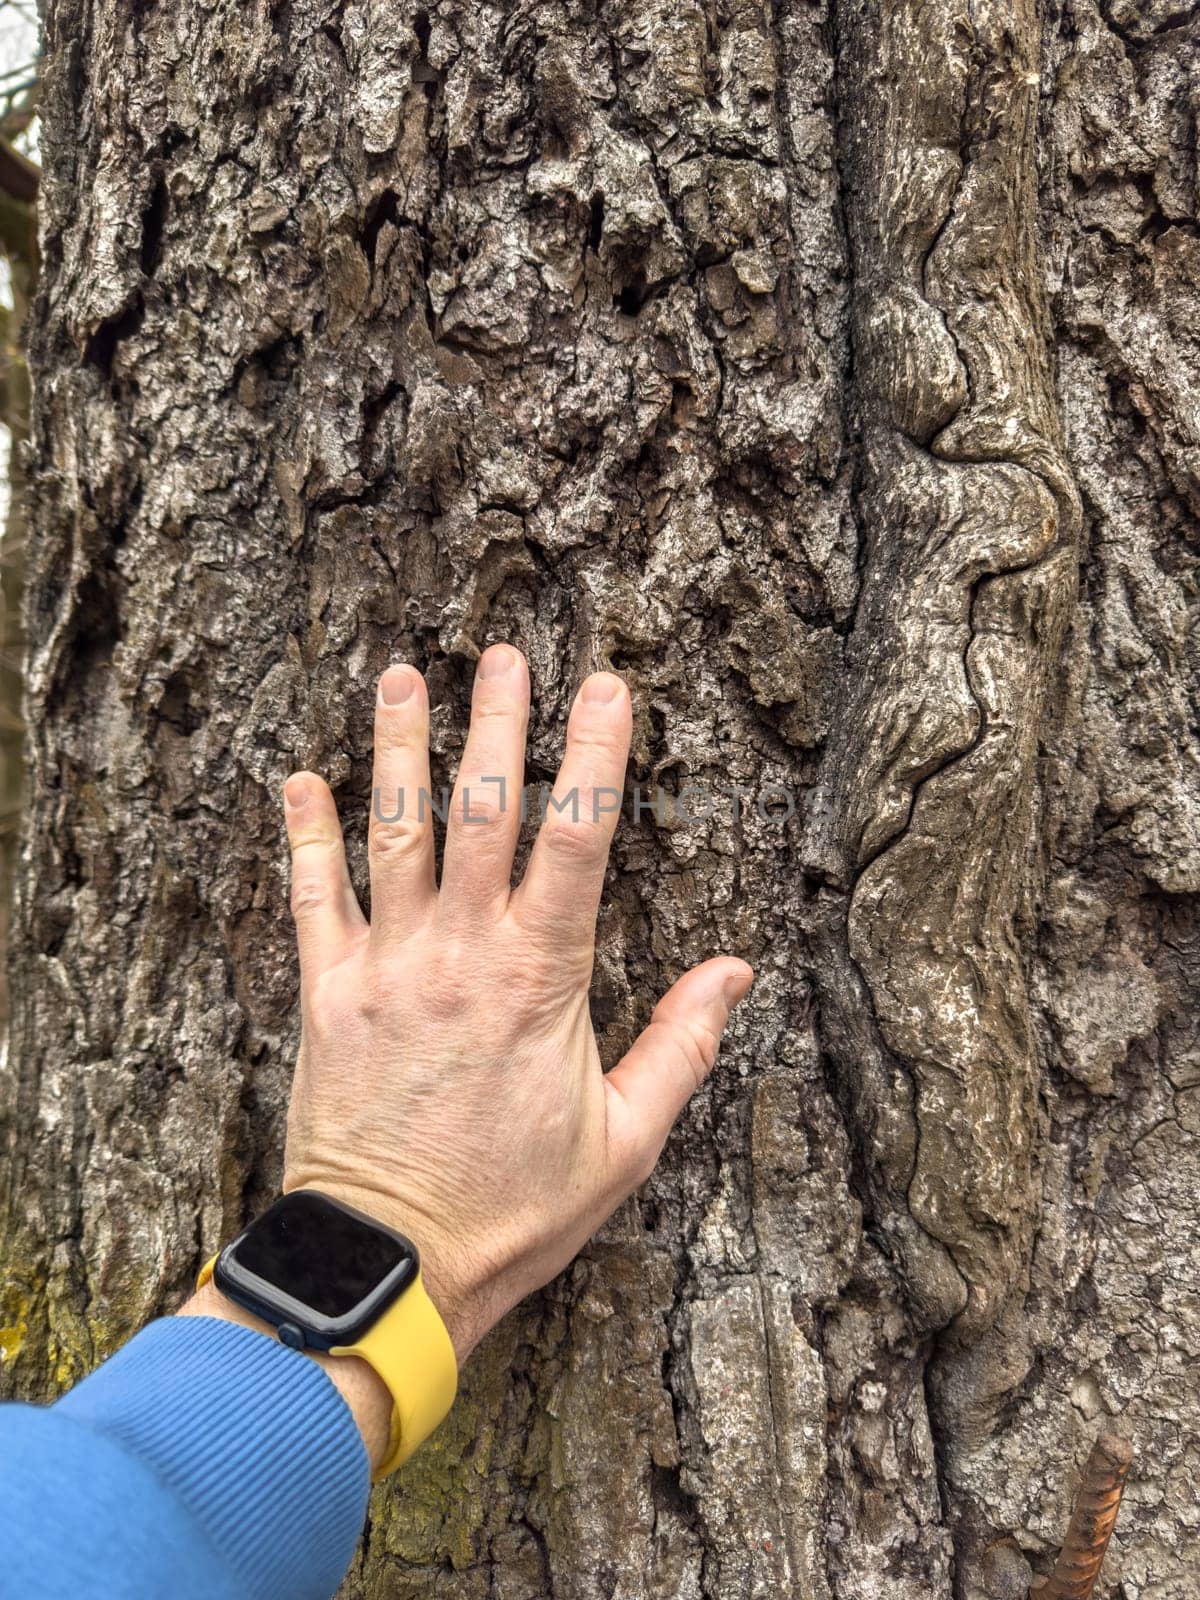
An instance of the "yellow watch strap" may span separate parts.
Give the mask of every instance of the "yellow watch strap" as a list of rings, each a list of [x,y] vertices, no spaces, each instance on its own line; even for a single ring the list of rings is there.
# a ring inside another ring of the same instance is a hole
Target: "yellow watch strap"
[[[375,1475],[381,1479],[401,1465],[437,1427],[452,1407],[457,1389],[457,1358],[446,1327],[427,1293],[419,1270],[416,1278],[387,1309],[356,1344],[331,1348],[332,1355],[355,1355],[366,1361],[382,1380],[394,1399],[388,1454]]]
[[[393,1402],[388,1453],[375,1474],[376,1482],[401,1466],[436,1428],[452,1407],[457,1388],[457,1360],[450,1336],[418,1273],[417,1277],[384,1312],[361,1339],[353,1345],[331,1347],[330,1356],[356,1356],[368,1363],[387,1387]],[[198,1286],[203,1287],[212,1279],[217,1257],[213,1256],[199,1272]]]

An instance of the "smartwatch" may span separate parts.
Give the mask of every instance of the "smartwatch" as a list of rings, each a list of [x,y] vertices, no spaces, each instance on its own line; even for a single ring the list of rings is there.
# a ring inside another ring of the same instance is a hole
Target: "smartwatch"
[[[417,1249],[406,1237],[327,1195],[311,1190],[297,1190],[282,1197],[207,1264],[198,1277],[201,1287],[211,1279],[225,1296],[274,1327],[281,1342],[292,1348],[359,1357],[370,1364],[393,1397],[389,1447],[375,1478],[383,1477],[403,1463],[436,1428],[453,1404],[457,1385],[457,1362],[450,1336],[423,1286]]]

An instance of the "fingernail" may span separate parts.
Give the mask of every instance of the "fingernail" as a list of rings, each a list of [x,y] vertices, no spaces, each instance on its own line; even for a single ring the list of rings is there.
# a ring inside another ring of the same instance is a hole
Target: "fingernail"
[[[590,705],[602,705],[612,703],[621,692],[624,686],[621,679],[610,673],[597,673],[584,680],[580,693],[581,702]]]
[[[380,678],[380,695],[383,704],[393,706],[401,704],[411,697],[414,689],[414,676],[405,666],[395,666],[387,669]]]
[[[307,785],[303,777],[295,775],[288,778],[284,786],[284,796],[286,804],[292,809],[299,809],[307,802],[309,795]]]
[[[754,973],[746,969],[727,975],[722,983],[723,996],[726,1004],[731,1009],[741,1001],[748,992],[754,980]]]
[[[503,644],[489,646],[480,659],[477,670],[477,676],[482,679],[492,679],[506,676],[516,671],[521,661],[521,656],[513,647]]]

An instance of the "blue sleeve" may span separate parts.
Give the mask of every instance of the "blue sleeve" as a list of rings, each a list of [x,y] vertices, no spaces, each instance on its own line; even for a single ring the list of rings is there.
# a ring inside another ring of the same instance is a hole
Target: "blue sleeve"
[[[209,1318],[185,1317],[155,1322],[49,1409],[12,1403],[0,1408],[0,1600],[307,1600],[329,1600],[351,1560],[365,1514],[370,1479],[366,1452],[348,1407],[318,1364],[251,1329]]]

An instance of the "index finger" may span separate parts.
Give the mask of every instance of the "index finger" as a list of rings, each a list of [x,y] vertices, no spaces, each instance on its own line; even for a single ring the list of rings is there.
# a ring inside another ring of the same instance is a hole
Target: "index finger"
[[[585,680],[574,702],[568,723],[566,750],[523,880],[512,898],[512,917],[537,937],[561,950],[582,949],[590,956],[610,845],[619,815],[632,728],[632,709],[628,691],[621,679],[610,673],[597,673]]]

